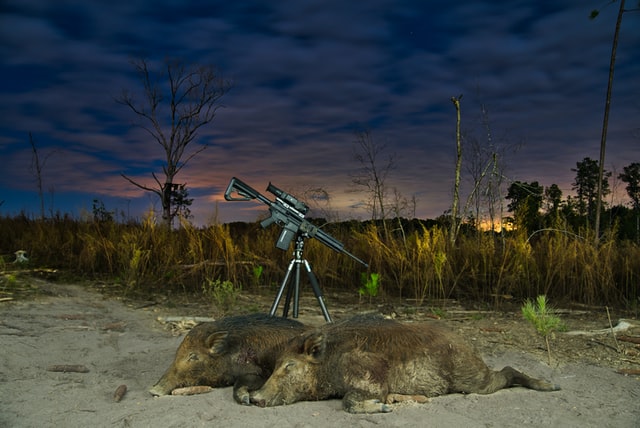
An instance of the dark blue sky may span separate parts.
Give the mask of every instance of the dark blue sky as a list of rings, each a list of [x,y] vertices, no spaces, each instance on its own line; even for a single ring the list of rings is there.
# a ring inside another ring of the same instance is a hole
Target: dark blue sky
[[[162,150],[138,129],[128,127],[135,117],[114,99],[124,90],[141,88],[129,60],[144,58],[157,70],[166,57],[181,58],[185,63],[212,64],[235,83],[213,123],[199,133],[198,141],[210,145],[178,175],[177,182],[186,183],[195,202],[192,210],[200,224],[217,212],[220,221],[253,220],[267,208],[261,203],[224,202],[223,193],[231,177],[235,175],[266,195],[268,181],[300,197],[310,188],[323,187],[331,196],[330,204],[316,208],[336,213],[340,219],[368,217],[361,205],[363,194],[352,192],[352,174],[359,166],[353,155],[356,131],[368,128],[375,141],[397,157],[387,183],[406,197],[417,197],[416,216],[434,219],[450,207],[455,158],[455,109],[449,98],[462,94],[463,131],[482,144],[488,143],[481,112],[484,104],[493,142],[504,154],[504,180],[538,181],[542,185],[558,184],[567,196],[571,191],[576,163],[586,157],[598,159],[610,54],[618,3],[607,5],[596,20],[588,20],[589,12],[607,2],[591,1],[516,1],[474,0],[460,2],[375,0],[364,2],[294,0],[272,1],[155,1],[4,0],[0,5],[0,151],[3,172],[0,176],[0,214],[40,213],[28,134],[32,132],[41,158],[48,157],[43,171],[46,210],[78,214],[91,211],[92,199],[100,199],[108,210],[120,210],[137,217],[160,201],[126,182],[119,174],[125,171],[144,184],[153,185],[152,172],[161,173]],[[625,165],[640,161],[640,11],[624,15],[618,51],[605,167],[617,175]]]

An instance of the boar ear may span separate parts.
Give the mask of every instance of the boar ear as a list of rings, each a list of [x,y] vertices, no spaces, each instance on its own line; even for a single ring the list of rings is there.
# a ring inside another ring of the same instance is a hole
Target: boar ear
[[[314,358],[318,358],[324,354],[326,347],[326,342],[324,334],[319,332],[315,332],[306,337],[303,344],[301,353],[310,356]]]
[[[205,346],[208,350],[209,354],[217,354],[222,353],[226,346],[226,342],[229,332],[227,331],[218,331],[209,335],[205,341]]]

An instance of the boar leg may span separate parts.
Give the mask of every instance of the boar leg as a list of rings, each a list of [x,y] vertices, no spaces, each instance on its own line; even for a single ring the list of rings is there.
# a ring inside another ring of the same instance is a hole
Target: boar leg
[[[507,366],[498,373],[502,374],[506,378],[507,382],[507,386],[512,386],[519,385],[531,389],[541,391],[554,391],[562,389],[558,385],[552,384],[540,379],[533,378],[509,366]]]
[[[233,396],[236,401],[237,402],[244,405],[251,405],[250,398],[250,392],[260,389],[265,382],[264,378],[256,374],[246,374],[237,378],[233,388]]]
[[[386,404],[390,404],[402,402],[412,401],[418,403],[426,403],[430,401],[430,399],[423,395],[415,395],[393,394],[388,394],[386,400]]]
[[[392,407],[378,399],[374,398],[365,398],[371,396],[361,391],[355,390],[351,390],[344,395],[342,402],[343,409],[350,413],[387,413],[392,411]]]
[[[533,378],[509,366],[498,372],[491,372],[483,386],[477,389],[473,388],[462,392],[467,392],[483,394],[488,394],[493,393],[501,389],[516,386],[520,386],[539,391],[553,391],[560,390],[560,387],[542,380]]]

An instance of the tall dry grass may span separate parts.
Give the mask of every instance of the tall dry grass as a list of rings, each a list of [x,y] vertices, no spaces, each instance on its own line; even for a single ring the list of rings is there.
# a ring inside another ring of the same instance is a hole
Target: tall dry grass
[[[461,235],[452,246],[446,228],[421,224],[412,228],[389,222],[386,232],[379,222],[349,222],[324,226],[323,230],[346,245],[345,249],[369,264],[368,270],[345,254],[340,254],[314,238],[305,240],[303,257],[309,262],[323,288],[347,290],[357,296],[363,273],[379,273],[377,299],[412,299],[418,304],[441,299],[471,299],[497,305],[505,299],[520,301],[542,295],[557,302],[578,302],[593,305],[615,305],[638,306],[640,294],[640,246],[630,241],[618,241],[610,233],[597,247],[585,230],[572,231],[562,225],[529,235],[516,231],[504,235],[471,231]],[[27,250],[31,267],[57,268],[84,278],[106,278],[122,286],[123,292],[138,291],[152,293],[176,290],[191,293],[202,292],[207,284],[234,284],[237,290],[273,291],[280,285],[293,254],[293,244],[288,252],[277,249],[275,243],[281,230],[276,225],[263,230],[258,223],[213,224],[198,228],[186,222],[177,230],[169,230],[159,225],[151,216],[136,224],[84,221],[61,217],[39,220],[19,216],[0,218],[0,251],[3,269],[13,269],[13,253],[19,249]]]

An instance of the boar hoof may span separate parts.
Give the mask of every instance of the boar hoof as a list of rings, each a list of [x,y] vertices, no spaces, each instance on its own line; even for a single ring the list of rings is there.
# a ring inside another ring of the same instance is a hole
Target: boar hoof
[[[266,403],[264,399],[252,399],[249,401],[253,404],[263,408],[266,407]]]
[[[235,399],[239,404],[246,405],[251,405],[250,395],[249,391],[247,387],[243,386],[236,389],[233,394]]]
[[[392,406],[384,403],[377,399],[371,399],[358,402],[345,403],[345,410],[351,413],[388,413],[393,411]]]
[[[165,395],[167,395],[167,392],[162,389],[164,388],[158,387],[157,385],[153,387],[148,391],[152,396],[157,397]]]

